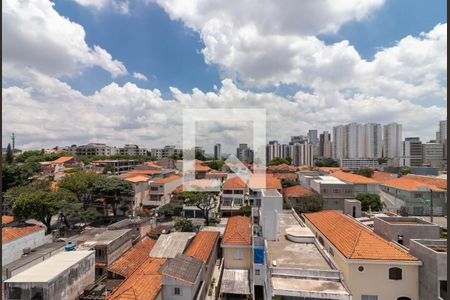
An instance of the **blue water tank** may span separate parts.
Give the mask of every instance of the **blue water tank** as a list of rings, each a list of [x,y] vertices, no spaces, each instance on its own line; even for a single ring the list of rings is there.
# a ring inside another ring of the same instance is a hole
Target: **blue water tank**
[[[75,249],[75,244],[73,242],[69,241],[65,246],[65,251],[74,251]]]

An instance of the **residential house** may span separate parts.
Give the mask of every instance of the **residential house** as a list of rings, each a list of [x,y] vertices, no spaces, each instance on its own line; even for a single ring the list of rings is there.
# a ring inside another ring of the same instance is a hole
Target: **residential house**
[[[234,216],[229,218],[222,240],[221,246],[224,259],[224,268],[221,285],[220,294],[223,296],[230,294],[249,295],[251,294],[250,283],[250,272],[252,269],[253,254],[252,247],[252,227],[250,218],[242,216]]]
[[[318,195],[316,192],[302,185],[297,184],[297,185],[290,186],[283,189],[283,197],[285,202],[293,206],[294,206],[298,205],[301,200],[301,198],[306,197]]]
[[[374,218],[374,232],[387,240],[396,242],[409,248],[411,239],[440,239],[440,229],[439,225],[428,222],[420,218],[414,217],[408,217],[394,216],[390,217],[386,216],[384,217],[380,216]]]
[[[353,184],[345,182],[335,177],[331,176],[320,176],[317,178],[311,180],[310,185],[311,188],[322,196],[324,203],[323,210],[338,210],[343,211],[345,199],[354,198],[355,194]]]
[[[443,216],[447,215],[447,192],[446,187],[426,180],[420,180],[420,176],[402,176],[404,177],[384,181],[380,186],[381,194],[380,192],[381,199],[385,204],[387,209],[397,213],[403,210],[403,213],[416,216],[430,215],[431,207],[433,208],[432,215],[439,216]]]
[[[107,230],[114,230],[131,229],[131,235],[132,243],[134,244],[144,238],[153,226],[152,218],[143,218],[139,217],[133,218],[129,218],[119,221],[107,226]]]
[[[447,288],[447,239],[412,239],[410,242],[410,253],[422,261],[423,265],[419,269],[419,299],[428,300],[432,300],[437,299],[441,300],[448,299]]]
[[[262,191],[266,189],[277,189],[281,194],[282,188],[281,181],[272,174],[264,174],[252,173],[248,183],[249,193],[249,205],[259,207],[261,206],[261,199]]]
[[[178,175],[172,175],[165,177],[161,178],[157,178],[150,182],[150,199],[144,202],[144,207],[159,207],[170,202],[171,197],[171,193],[182,183],[182,177]]]
[[[227,180],[229,173],[225,172],[221,172],[212,170],[213,171],[207,172],[205,178],[208,179],[217,179],[221,181],[221,183],[222,183]]]
[[[31,250],[47,243],[52,242],[52,235],[45,235],[45,228],[37,225],[23,224],[23,225],[12,227],[2,227],[2,266],[6,265],[21,258],[23,254],[29,254]]]
[[[155,245],[150,253],[150,257],[173,258],[180,254],[184,253],[187,247],[194,237],[196,233],[190,232],[173,232],[168,234],[161,234],[158,239]]]
[[[348,172],[335,172],[329,175],[337,178],[344,182],[353,184],[354,192],[356,195],[360,193],[379,193],[379,182],[371,178]]]
[[[102,172],[106,171],[111,172],[112,175],[119,175],[127,172],[134,169],[137,166],[143,164],[139,161],[135,160],[97,160],[99,161],[94,161],[90,163],[91,164],[85,166],[86,169],[91,170]]]
[[[220,213],[222,217],[227,217],[232,216],[238,214],[241,207],[246,204],[245,198],[248,193],[248,186],[240,177],[236,176],[231,178],[227,180],[223,183],[222,188],[220,207]]]
[[[162,265],[160,270],[163,276],[162,281],[163,286],[162,289],[162,299],[167,300],[184,299],[188,300],[199,299],[205,299],[199,297],[201,284],[203,279],[203,262],[195,257],[189,256],[182,254],[177,254],[176,257],[169,259]]]
[[[131,183],[134,194],[134,196],[131,203],[132,207],[131,208],[134,216],[135,213],[143,210],[144,203],[150,199],[150,177],[143,175],[137,175],[139,176],[130,177],[123,179]]]
[[[337,211],[322,211],[320,212],[304,214],[305,223],[318,239],[323,247],[336,263],[343,275],[345,283],[348,287],[354,299],[368,300],[373,299],[394,299],[398,300],[419,299],[419,267],[421,263],[418,259],[407,252],[404,248],[397,244],[386,240],[382,238],[353,218]]]
[[[59,253],[40,263],[10,278],[4,282],[4,297],[6,300],[47,299],[54,299],[75,300],[82,294],[85,287],[93,283],[95,279],[95,256],[94,251],[70,251]]]

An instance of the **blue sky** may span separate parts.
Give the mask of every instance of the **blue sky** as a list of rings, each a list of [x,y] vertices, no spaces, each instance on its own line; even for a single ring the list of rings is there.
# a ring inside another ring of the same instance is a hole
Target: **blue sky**
[[[288,141],[291,135],[305,134],[311,129],[332,131],[333,126],[352,122],[403,123],[403,136],[420,136],[425,142],[434,138],[438,120],[446,118],[447,104],[447,26],[447,1],[395,0],[348,0],[340,3],[324,0],[282,1],[260,0],[68,0],[62,1],[40,0],[4,0],[3,4],[3,74],[2,78],[3,106],[3,143],[7,143],[12,132],[16,133],[18,145],[24,149],[101,142],[117,145],[136,143],[146,147],[153,147],[181,143],[182,108],[265,108],[268,116],[267,138]],[[209,127],[211,134],[203,143],[212,144],[219,142],[235,145],[247,139],[238,126],[218,123]]]
[[[204,91],[212,91],[214,85],[221,86],[221,77],[219,67],[205,63],[201,50],[204,45],[198,33],[186,27],[179,21],[171,21],[166,12],[154,2],[147,5],[132,1],[129,15],[124,15],[112,10],[97,11],[70,1],[57,1],[54,8],[61,14],[82,25],[86,31],[86,40],[89,45],[98,44],[107,49],[112,56],[123,62],[129,70],[142,73],[150,79],[146,82],[138,82],[140,87],[151,88],[158,88],[164,96],[168,96],[170,86],[175,86],[182,91],[187,92],[196,87]],[[428,1],[416,0],[388,0],[383,6],[375,11],[369,18],[362,21],[353,21],[343,25],[337,34],[318,35],[328,44],[348,39],[364,59],[370,60],[379,49],[393,46],[395,42],[408,35],[414,35],[431,30],[438,23],[445,23],[447,18],[447,2],[442,0],[435,1],[432,6]],[[112,81],[109,73],[99,68],[86,70],[83,75],[66,81],[87,95]],[[257,90],[273,90],[283,94],[292,94],[300,87],[294,86],[271,87]],[[121,84],[133,79],[131,75],[115,80]]]

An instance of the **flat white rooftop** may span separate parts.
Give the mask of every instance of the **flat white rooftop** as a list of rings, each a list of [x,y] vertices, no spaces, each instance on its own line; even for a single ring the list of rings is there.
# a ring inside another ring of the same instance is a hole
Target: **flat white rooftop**
[[[350,299],[349,293],[345,288],[342,283],[336,281],[307,279],[291,277],[272,277],[271,279],[274,295],[280,295],[289,296],[318,298],[319,294],[325,299]]]
[[[160,235],[155,245],[149,255],[150,257],[173,258],[178,254],[182,254],[184,251],[188,243],[196,234],[192,232],[172,232],[174,233]]]
[[[57,278],[63,272],[83,260],[90,255],[94,255],[94,251],[71,251],[67,252],[63,252],[59,253],[36,265],[14,276],[4,282],[17,282],[15,283],[30,282],[34,283],[37,282],[50,282]]]
[[[331,176],[317,176],[319,177],[313,180],[322,184],[348,184],[344,182],[335,177]]]
[[[224,269],[221,283],[220,294],[232,294],[249,295],[251,294],[250,290],[249,275],[249,270],[233,269]]]

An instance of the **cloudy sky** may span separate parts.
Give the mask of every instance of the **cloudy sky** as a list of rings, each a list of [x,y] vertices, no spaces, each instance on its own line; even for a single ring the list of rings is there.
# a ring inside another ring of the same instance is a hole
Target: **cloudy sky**
[[[2,0],[3,15],[2,108],[3,124],[2,141],[5,146],[10,140],[11,133],[15,131],[17,147],[28,149],[100,142],[116,145],[135,143],[149,148],[169,144],[182,145],[182,108],[265,108],[267,112],[267,138],[287,142],[291,135],[306,134],[308,129],[331,130],[334,125],[352,122],[375,122],[383,124],[395,121],[403,124],[403,136],[419,136],[424,140],[434,139],[439,120],[446,118],[447,44],[446,1],[398,0],[301,0],[227,0],[69,0],[52,2],[48,0]],[[240,142],[251,142],[251,123],[211,122],[198,125],[199,141],[209,153],[213,144],[220,141],[228,152]]]

